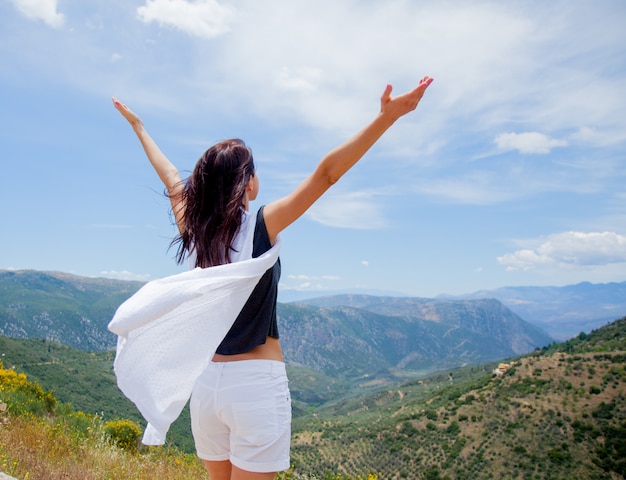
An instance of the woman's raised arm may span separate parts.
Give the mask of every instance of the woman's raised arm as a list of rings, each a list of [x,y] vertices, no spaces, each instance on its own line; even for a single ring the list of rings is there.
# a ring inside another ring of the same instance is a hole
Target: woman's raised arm
[[[272,243],[280,232],[297,219],[354,165],[399,118],[415,109],[433,79],[429,77],[424,77],[415,89],[395,97],[391,97],[392,86],[388,85],[382,95],[380,112],[371,123],[351,138],[325,155],[311,175],[304,180],[291,194],[267,205],[264,210],[265,223]]]
[[[184,187],[178,170],[163,153],[145,129],[142,121],[135,113],[113,96],[113,103],[115,107],[130,124],[138,138],[148,158],[164,185],[167,191],[171,202],[172,208],[179,230],[182,231],[185,206],[183,200],[183,195]]]

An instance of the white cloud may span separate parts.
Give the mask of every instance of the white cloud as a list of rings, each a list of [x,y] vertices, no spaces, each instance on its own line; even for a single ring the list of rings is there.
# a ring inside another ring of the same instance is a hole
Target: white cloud
[[[381,205],[374,200],[374,196],[371,192],[357,191],[355,192],[347,192],[341,193],[329,192],[315,203],[307,213],[307,217],[321,224],[332,227],[364,230],[385,228],[387,224],[382,211]]]
[[[415,184],[414,189],[417,194],[430,196],[437,199],[447,202],[476,205],[487,205],[502,202],[520,195],[519,191],[515,188],[504,188],[501,182],[490,172],[484,172],[478,171],[462,175],[458,175],[454,178],[433,178]]]
[[[403,126],[419,123],[410,137],[402,137],[412,148],[427,139],[437,145],[455,140],[456,132],[478,131],[492,140],[501,132],[503,146],[526,153],[544,153],[567,144],[564,138],[553,138],[537,132],[546,131],[574,132],[584,123],[600,130],[623,131],[623,91],[618,78],[599,77],[595,72],[578,66],[577,58],[596,53],[609,54],[618,49],[609,45],[605,34],[586,43],[579,40],[581,27],[595,31],[595,23],[585,23],[583,8],[564,8],[566,4],[535,4],[527,10],[520,5],[502,7],[501,2],[468,2],[451,9],[445,4],[423,4],[395,0],[360,4],[322,0],[314,3],[243,0],[237,3],[237,20],[231,24],[232,35],[216,49],[208,42],[197,50],[198,65],[191,69],[194,82],[205,90],[210,79],[216,78],[222,88],[217,107],[224,105],[223,96],[229,98],[228,111],[238,110],[232,103],[242,102],[241,112],[252,112],[270,119],[285,118],[292,125],[304,125],[342,136],[359,128],[376,112],[378,97],[387,82],[392,83],[397,94],[410,87],[424,74],[434,75],[435,82],[428,93],[423,111],[402,120]],[[519,124],[530,133],[502,133],[519,129]],[[190,91],[196,107],[199,96]],[[456,128],[455,121],[463,122],[463,128]]]
[[[152,275],[148,274],[136,274],[125,270],[121,271],[111,270],[109,271],[101,271],[100,275],[106,278],[110,278],[119,280],[132,281],[149,281]]]
[[[362,262],[361,260],[361,265],[365,267],[369,267],[369,261],[365,260],[363,260]]]
[[[576,142],[584,143],[596,146],[609,146],[623,141],[626,139],[626,135],[622,130],[614,131],[600,130],[596,128],[592,128],[587,126],[581,126],[575,133],[571,135],[571,139]]]
[[[543,265],[572,266],[590,266],[620,263],[626,263],[626,236],[613,232],[591,232],[587,233],[571,231],[554,234],[547,237],[531,241],[529,247],[509,253],[497,258],[498,262],[505,266],[507,270],[528,270]]]
[[[148,0],[144,6],[138,7],[137,12],[140,19],[146,23],[155,22],[161,25],[174,27],[192,36],[207,38],[212,38],[225,33],[230,30],[229,24],[234,14],[234,8],[221,5],[217,0],[198,0],[194,1],[180,0]]]
[[[503,133],[497,136],[494,141],[500,149],[505,151],[516,150],[523,154],[547,154],[554,148],[567,146],[567,142],[551,138],[544,134],[536,132],[526,132],[524,133]]]
[[[331,275],[314,276],[302,274],[291,274],[287,276],[290,280],[308,281],[308,282],[320,280],[335,281],[339,280],[340,278],[339,276]]]
[[[57,12],[57,0],[12,0],[13,5],[24,15],[28,18],[34,20],[40,20],[52,27],[57,28],[61,27],[64,22],[64,15]]]
[[[275,85],[280,89],[292,91],[299,91],[305,93],[312,92],[317,89],[317,85],[322,73],[319,69],[307,67],[295,69],[291,69],[288,67],[282,67],[276,76]]]
[[[327,282],[335,282],[340,280],[340,277],[332,275],[313,276],[301,274],[291,274],[287,276],[287,280],[293,283],[287,284],[283,282],[280,287],[281,289],[286,290],[311,291],[322,291],[327,290],[330,288]]]

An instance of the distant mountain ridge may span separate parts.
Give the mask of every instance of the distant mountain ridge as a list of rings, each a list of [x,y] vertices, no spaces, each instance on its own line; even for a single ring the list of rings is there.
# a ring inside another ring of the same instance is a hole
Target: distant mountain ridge
[[[555,339],[562,341],[573,337],[582,332],[588,333],[609,323],[615,319],[626,315],[626,282],[595,283],[586,282],[558,287],[554,286],[510,286],[489,290],[482,290],[460,295],[437,295],[435,299],[461,300],[466,299],[497,299],[523,319],[544,330]],[[407,297],[403,294],[395,292],[366,291],[356,292],[334,291],[313,297],[302,292],[298,293],[291,291],[280,294],[286,303],[315,303],[316,298],[321,298],[355,294],[378,297]]]
[[[582,332],[588,333],[609,323],[615,319],[626,315],[626,281],[597,284],[586,282],[560,287],[536,287],[532,286],[512,287],[504,287],[492,290],[484,290],[465,295],[444,298],[459,299],[496,298],[527,321],[542,328],[556,339],[561,340],[572,338]]]
[[[420,370],[474,364],[528,352],[551,343],[552,338],[518,317],[496,300],[444,300],[347,295],[311,301],[306,304],[278,304],[278,317],[284,351],[288,363],[307,367],[324,374],[349,378],[396,369]],[[116,339],[106,328],[117,307],[140,287],[141,283],[75,276],[54,272],[18,271],[0,273],[0,334],[18,338],[43,338],[85,350],[106,350],[115,347]]]
[[[449,367],[470,364],[476,364],[530,352],[554,342],[552,338],[540,329],[526,322],[495,299],[463,300],[446,300],[358,295],[339,295],[317,298],[304,302],[281,305],[279,312],[288,329],[283,344],[286,356],[311,358],[314,354],[310,350],[323,353],[320,358],[329,364],[318,367],[323,371],[334,368],[343,361],[338,354],[350,351],[351,356],[358,358],[363,371],[377,371],[383,368],[421,370],[437,365]]]
[[[0,271],[0,334],[15,338],[37,338],[46,339],[84,350],[96,351],[109,349],[115,345],[115,338],[106,328],[117,307],[141,287],[142,283],[101,278],[82,277],[59,272],[27,271]]]

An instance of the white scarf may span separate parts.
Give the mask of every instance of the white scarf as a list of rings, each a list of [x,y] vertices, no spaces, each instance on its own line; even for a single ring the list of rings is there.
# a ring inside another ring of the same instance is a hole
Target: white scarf
[[[188,400],[198,377],[206,369],[219,345],[231,327],[262,275],[277,262],[280,248],[279,237],[272,248],[259,257],[209,268],[200,268],[149,282],[118,308],[108,328],[119,337],[114,367],[119,388],[137,407],[148,423],[142,442],[147,445],[162,445],[170,425],[180,414]]]

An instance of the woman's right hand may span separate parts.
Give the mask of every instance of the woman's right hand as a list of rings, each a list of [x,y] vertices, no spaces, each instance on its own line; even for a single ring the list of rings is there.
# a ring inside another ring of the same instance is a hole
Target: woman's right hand
[[[145,129],[143,123],[139,117],[125,105],[120,102],[117,98],[113,97],[112,100],[115,107],[130,124],[138,138],[150,162],[166,188],[169,196],[175,218],[180,231],[183,229],[183,221],[185,207],[183,199],[184,185],[180,178],[178,170],[163,153]]]
[[[425,76],[420,81],[417,87],[410,91],[395,97],[391,97],[392,88],[391,84],[387,86],[381,97],[381,114],[390,117],[394,121],[412,111],[415,110],[426,90],[433,80],[431,77]]]
[[[143,126],[141,119],[131,110],[124,104],[123,104],[116,98],[112,96],[112,100],[115,107],[130,124],[134,128]]]

